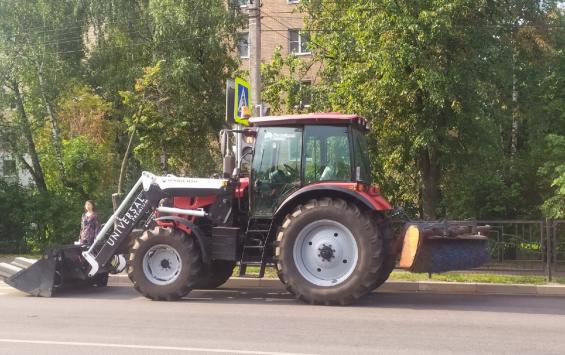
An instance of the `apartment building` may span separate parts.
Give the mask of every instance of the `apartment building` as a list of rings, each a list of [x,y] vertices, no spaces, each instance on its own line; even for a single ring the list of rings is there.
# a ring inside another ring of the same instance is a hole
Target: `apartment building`
[[[17,183],[25,187],[31,186],[33,182],[31,174],[20,164],[18,162],[14,155],[7,151],[0,149],[0,180],[9,183]],[[30,158],[26,156],[25,159],[27,160]]]
[[[31,186],[33,183],[33,179],[31,175],[21,162],[16,158],[16,154],[13,154],[10,149],[10,145],[2,139],[0,134],[0,180],[9,183],[17,183],[25,187]],[[15,112],[15,106],[12,106],[0,112],[1,115],[8,116]],[[29,155],[25,154],[24,158],[27,163],[31,163]],[[5,129],[4,127],[0,125],[0,129]],[[6,90],[6,88],[0,88],[0,90]]]
[[[304,28],[304,15],[296,10],[300,0],[262,0],[260,4],[261,22],[261,61],[264,63],[270,61],[276,49],[280,46],[283,57],[289,54],[297,56],[305,60],[309,60],[312,55],[308,46],[309,40],[309,32],[300,31]],[[239,35],[237,50],[242,62],[241,69],[249,70],[249,34],[247,29],[242,29]],[[301,80],[303,85],[311,85],[315,83],[320,67],[314,64]],[[237,3],[241,8],[243,14],[247,6],[248,0],[238,0]],[[303,105],[308,107],[309,103],[308,98],[304,98]]]

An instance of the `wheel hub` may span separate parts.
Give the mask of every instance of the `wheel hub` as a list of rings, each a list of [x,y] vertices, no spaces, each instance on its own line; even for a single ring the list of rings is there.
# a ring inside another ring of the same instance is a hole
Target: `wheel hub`
[[[157,285],[167,285],[176,281],[182,270],[182,265],[180,256],[176,250],[169,245],[163,244],[159,244],[151,247],[145,254],[143,258],[143,272],[148,281]]]
[[[358,254],[357,242],[349,229],[337,221],[331,220],[318,220],[307,225],[299,232],[293,248],[293,254],[297,269],[304,278],[310,282],[318,286],[334,286],[343,282],[352,274],[357,264]]]
[[[336,250],[332,249],[332,245],[330,243],[329,245],[323,244],[321,248],[318,248],[319,252],[318,256],[322,258],[322,261],[332,261],[330,260],[336,257],[334,255],[335,251]]]
[[[161,262],[161,268],[165,269],[169,269],[170,267],[170,263],[168,259],[163,259]]]

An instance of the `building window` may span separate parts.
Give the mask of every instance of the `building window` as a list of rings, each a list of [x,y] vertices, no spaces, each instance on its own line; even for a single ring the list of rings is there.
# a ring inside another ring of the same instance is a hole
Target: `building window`
[[[240,33],[238,34],[237,45],[238,55],[239,53],[240,58],[249,58],[249,34],[250,33],[246,32],[244,33]]]
[[[15,160],[9,159],[4,159],[3,162],[3,176],[8,177],[17,175],[16,163]]]
[[[289,51],[294,54],[300,55],[305,54],[311,54],[310,50],[308,47],[309,37],[309,33],[303,32],[298,29],[292,29],[288,31],[289,35]]]

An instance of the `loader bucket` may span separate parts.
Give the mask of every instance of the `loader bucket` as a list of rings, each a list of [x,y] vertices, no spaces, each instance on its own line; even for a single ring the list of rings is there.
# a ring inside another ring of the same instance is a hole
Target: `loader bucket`
[[[85,268],[85,263],[81,256],[82,246],[69,245],[60,248],[47,250],[38,261],[31,264],[28,268],[20,268],[27,263],[17,259],[9,265],[4,264],[0,266],[3,271],[3,276],[7,277],[5,281],[7,284],[19,290],[34,296],[51,297],[58,289],[72,285],[77,285],[87,279]],[[15,272],[10,275],[10,271]]]
[[[400,262],[400,267],[416,273],[439,273],[448,271],[463,270],[479,267],[489,260],[488,245],[488,239],[485,234],[489,227],[470,224],[450,222],[429,222],[425,223],[411,224],[406,226]]]

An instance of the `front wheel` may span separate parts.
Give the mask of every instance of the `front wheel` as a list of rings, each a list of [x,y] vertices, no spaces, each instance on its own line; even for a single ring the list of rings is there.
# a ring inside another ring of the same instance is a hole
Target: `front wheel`
[[[290,292],[300,299],[313,304],[349,304],[371,291],[378,277],[383,261],[382,242],[377,225],[371,218],[369,214],[362,211],[355,205],[340,199],[323,198],[314,200],[299,206],[286,217],[277,235],[276,254],[279,276]]]
[[[146,297],[155,300],[175,300],[181,298],[190,292],[190,281],[195,279],[200,272],[202,265],[199,251],[193,239],[181,231],[174,229],[158,227],[154,229],[146,231],[136,239],[130,253],[130,265],[128,271],[128,275],[132,281],[135,289]]]

